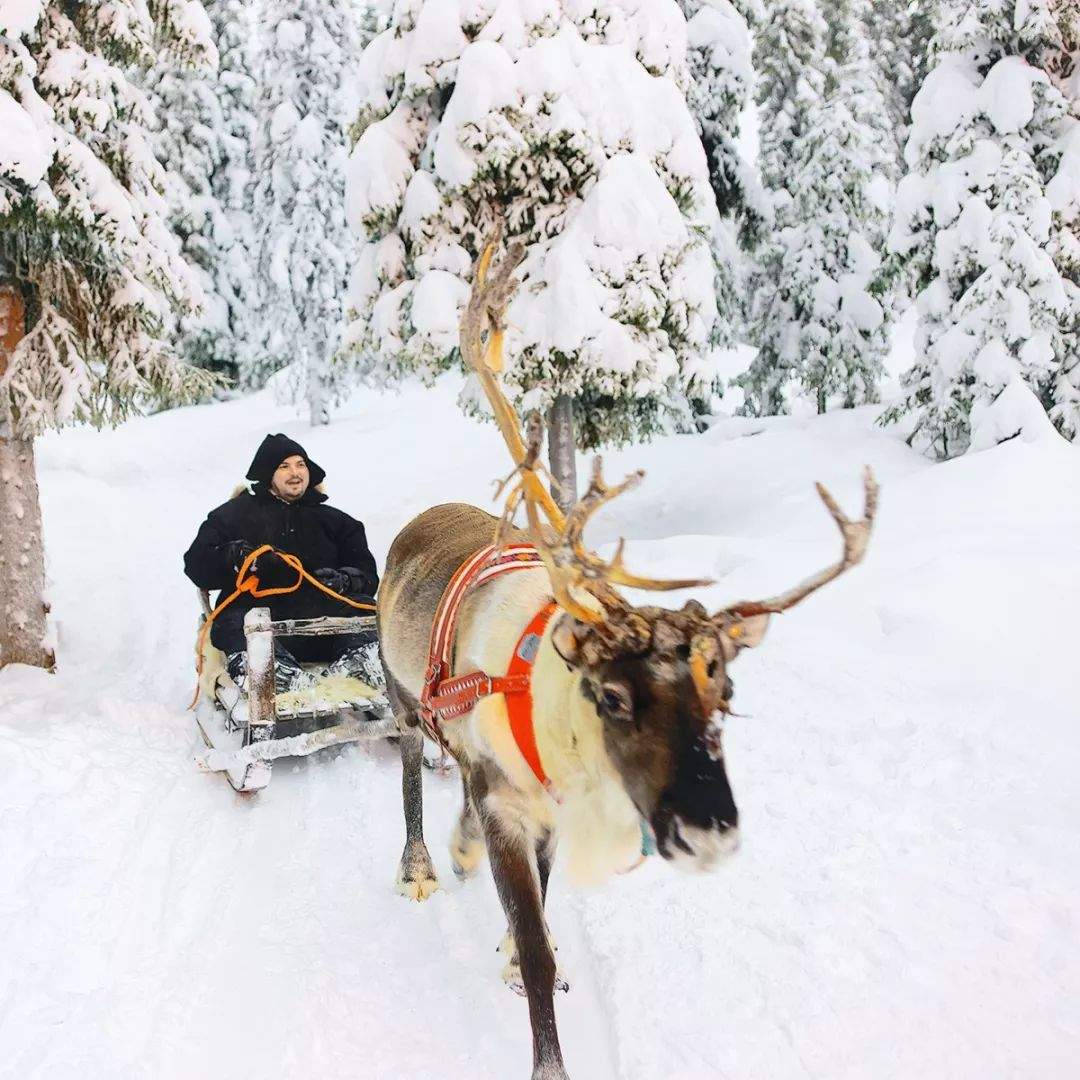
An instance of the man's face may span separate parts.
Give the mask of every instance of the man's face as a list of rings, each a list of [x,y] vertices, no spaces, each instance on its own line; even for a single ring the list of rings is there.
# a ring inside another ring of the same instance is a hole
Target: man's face
[[[310,480],[310,475],[305,459],[299,455],[292,455],[284,460],[277,468],[271,480],[271,491],[280,498],[288,502],[293,502],[301,498],[307,490]]]

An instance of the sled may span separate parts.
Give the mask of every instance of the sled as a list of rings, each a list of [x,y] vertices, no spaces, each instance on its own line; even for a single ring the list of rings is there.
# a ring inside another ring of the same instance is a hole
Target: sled
[[[353,678],[317,682],[312,688],[274,695],[274,635],[302,636],[356,633],[375,628],[375,615],[282,620],[272,621],[268,607],[248,610],[244,622],[247,658],[247,693],[241,690],[225,669],[224,656],[206,640],[196,722],[203,745],[195,757],[200,769],[223,774],[236,792],[255,793],[270,783],[273,761],[282,757],[306,756],[334,745],[386,738],[397,734],[398,728],[384,693]],[[207,591],[199,590],[204,621],[211,612]]]

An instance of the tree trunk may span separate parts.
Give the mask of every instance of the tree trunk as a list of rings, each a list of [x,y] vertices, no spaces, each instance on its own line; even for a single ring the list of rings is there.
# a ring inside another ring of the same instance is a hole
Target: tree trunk
[[[329,410],[327,402],[327,393],[325,373],[321,366],[308,353],[306,363],[306,392],[310,413],[310,422],[313,427],[329,424]]]
[[[559,394],[553,403],[548,413],[549,467],[555,482],[554,498],[559,507],[566,513],[577,500],[576,465],[573,419],[573,401],[569,395]]]
[[[56,660],[46,644],[46,607],[44,601],[44,563],[41,515],[32,440],[16,438],[12,428],[7,394],[0,388],[0,668],[14,662],[52,669]],[[0,287],[0,385],[7,368],[9,357],[25,332],[25,313],[21,294],[11,287]]]

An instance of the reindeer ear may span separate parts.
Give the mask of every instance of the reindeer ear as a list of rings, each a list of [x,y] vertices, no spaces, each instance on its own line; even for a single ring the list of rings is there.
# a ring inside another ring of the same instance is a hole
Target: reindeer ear
[[[570,615],[565,613],[560,615],[552,631],[551,639],[553,647],[562,660],[569,665],[574,665],[578,663],[581,646],[585,635],[585,625]]]
[[[741,649],[757,647],[763,639],[770,620],[770,614],[761,614],[738,619],[734,619],[722,628],[719,634],[726,660],[731,661]]]

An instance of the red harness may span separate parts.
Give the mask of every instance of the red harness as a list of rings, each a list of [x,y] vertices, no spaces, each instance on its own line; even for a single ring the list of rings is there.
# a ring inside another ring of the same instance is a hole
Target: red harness
[[[429,647],[429,663],[419,702],[418,714],[443,743],[441,724],[467,714],[481,698],[498,693],[504,694],[512,735],[522,755],[541,784],[548,788],[551,784],[543,769],[536,742],[532,714],[531,674],[541,637],[557,606],[552,600],[534,615],[517,641],[506,675],[494,677],[480,671],[452,678],[453,650],[457,619],[461,604],[470,590],[504,573],[541,567],[544,563],[532,545],[516,545],[501,548],[489,546],[477,552],[458,568],[441,598],[431,632]]]

